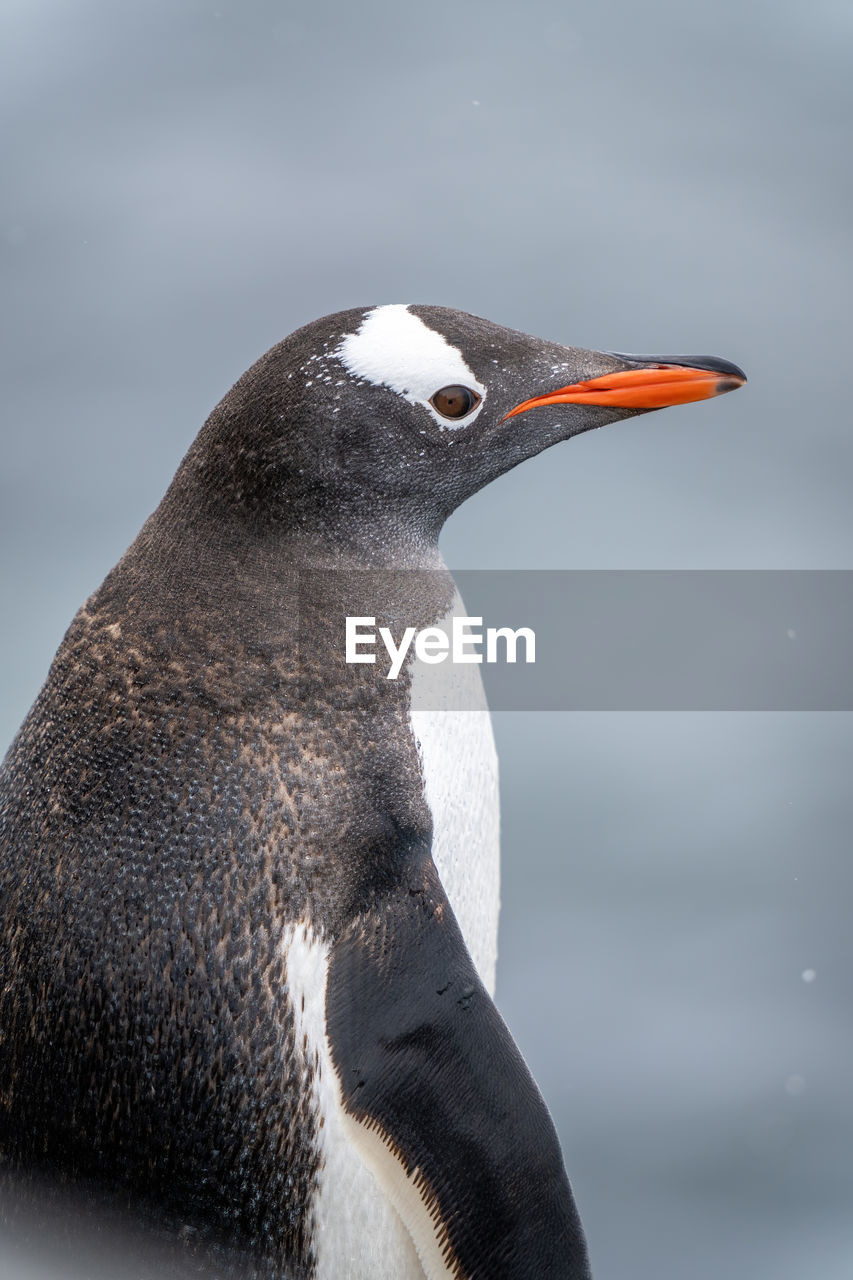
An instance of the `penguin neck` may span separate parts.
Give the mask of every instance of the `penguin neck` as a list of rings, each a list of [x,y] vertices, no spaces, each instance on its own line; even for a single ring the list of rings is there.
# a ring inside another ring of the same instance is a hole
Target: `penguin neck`
[[[214,619],[223,630],[250,618],[265,631],[278,632],[282,602],[293,598],[300,584],[327,574],[377,574],[410,570],[426,572],[430,577],[450,582],[450,575],[438,546],[438,532],[392,517],[390,510],[374,513],[370,521],[346,518],[347,512],[333,524],[322,521],[258,524],[164,502],[152,516],[109,578],[125,600],[144,599],[149,610],[165,617],[189,613]]]
[[[316,661],[326,655],[330,671],[340,661],[347,615],[376,616],[397,635],[406,625],[431,626],[448,611],[455,587],[435,540],[383,526],[367,531],[348,525],[346,538],[331,536],[318,529],[250,529],[242,522],[214,521],[196,512],[184,512],[181,520],[161,507],[149,520],[132,546],[85,607],[88,620],[96,619],[102,633],[118,623],[123,644],[150,652],[189,679],[205,679],[205,671],[216,671],[217,696],[227,700],[255,676],[271,698],[298,657],[303,637],[310,632]]]
[[[368,522],[337,520],[332,530],[317,524],[294,527],[282,533],[280,544],[281,559],[290,567],[296,569],[363,570],[442,570],[446,568],[439,546],[437,534],[397,520],[392,515],[384,516],[374,514]]]
[[[220,566],[232,560],[258,572],[266,579],[274,577],[278,568],[284,574],[302,570],[446,570],[438,539],[441,525],[430,527],[387,508],[371,512],[368,517],[342,507],[335,514],[320,512],[314,518],[262,525],[240,519],[174,517],[164,510],[153,517],[150,542],[168,550],[168,555],[197,564],[215,559]]]
[[[197,484],[196,469],[184,464],[148,525],[158,544],[171,546],[171,554],[180,554],[187,541],[194,546],[193,555],[204,554],[207,547],[227,556],[229,551],[242,558],[249,552],[261,562],[267,575],[275,563],[285,570],[316,569],[445,569],[439,546],[439,534],[451,509],[402,497],[337,487],[330,489],[293,486],[269,494],[267,503],[246,504],[240,491],[230,487],[223,493]]]

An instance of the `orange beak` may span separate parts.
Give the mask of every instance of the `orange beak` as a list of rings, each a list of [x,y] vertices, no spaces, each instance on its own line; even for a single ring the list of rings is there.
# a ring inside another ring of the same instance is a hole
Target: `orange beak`
[[[618,371],[567,386],[522,402],[505,415],[504,420],[533,408],[562,404],[581,404],[651,410],[710,398],[738,388],[746,382],[746,377],[740,369],[726,361],[699,357],[695,364],[670,362],[650,363],[641,368]]]

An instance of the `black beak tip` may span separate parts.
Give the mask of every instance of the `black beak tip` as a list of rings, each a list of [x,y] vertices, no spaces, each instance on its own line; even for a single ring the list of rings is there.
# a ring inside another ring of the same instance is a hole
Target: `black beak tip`
[[[614,352],[610,354],[635,366],[665,364],[705,370],[720,374],[724,380],[732,380],[726,390],[734,389],[746,383],[747,377],[741,368],[732,362],[714,356],[684,355],[674,356],[642,355]]]

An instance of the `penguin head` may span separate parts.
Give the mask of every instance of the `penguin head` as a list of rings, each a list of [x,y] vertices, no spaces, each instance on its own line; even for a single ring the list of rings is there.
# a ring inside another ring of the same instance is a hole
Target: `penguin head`
[[[569,347],[532,337],[453,309],[427,305],[386,305],[337,313],[299,329],[261,358],[237,383],[210,417],[182,468],[221,511],[222,503],[261,525],[332,529],[337,525],[363,526],[366,537],[379,518],[434,541],[445,519],[464,499],[523,460],[577,434],[655,408],[713,396],[741,385],[746,378],[738,367],[717,358],[634,356]]]

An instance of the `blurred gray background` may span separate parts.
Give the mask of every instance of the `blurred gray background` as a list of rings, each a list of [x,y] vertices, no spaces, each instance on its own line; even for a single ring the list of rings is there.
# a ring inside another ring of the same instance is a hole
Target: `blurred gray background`
[[[5,748],[35,695],[68,620],[135,535],[209,410],[251,361],[294,327],[337,308],[387,301],[441,302],[567,344],[645,352],[709,352],[742,363],[751,383],[736,395],[626,422],[562,445],[494,483],[453,516],[442,539],[447,562],[458,568],[851,568],[851,126],[853,9],[837,0],[724,0],[712,6],[661,0],[381,3],[161,0],[6,0],[1,9],[2,193],[2,741]],[[853,1273],[853,1030],[851,1026],[851,718],[850,714],[512,713],[495,716],[503,780],[504,882],[498,1001],[552,1107],[585,1224],[597,1280],[849,1280]],[[0,1248],[2,1275],[35,1274]]]

